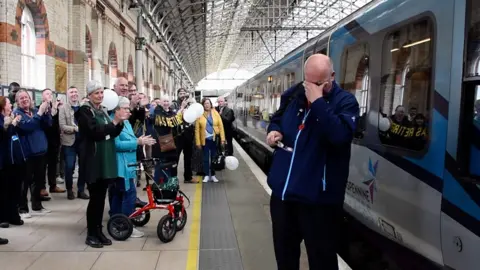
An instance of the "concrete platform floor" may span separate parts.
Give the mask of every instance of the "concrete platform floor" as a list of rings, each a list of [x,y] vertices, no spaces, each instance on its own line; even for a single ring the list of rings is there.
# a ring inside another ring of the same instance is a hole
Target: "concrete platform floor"
[[[52,200],[44,203],[45,207],[53,211],[49,214],[34,216],[26,220],[23,226],[12,226],[6,229],[0,229],[0,236],[9,239],[10,243],[0,247],[0,270],[111,270],[130,270],[134,269],[149,270],[237,270],[275,270],[276,266],[273,249],[269,211],[269,190],[266,184],[266,176],[253,162],[243,150],[235,143],[237,157],[240,163],[238,169],[234,171],[225,170],[216,174],[221,183],[191,184],[181,184],[181,188],[190,198],[191,204],[187,210],[189,217],[186,227],[178,233],[172,242],[165,244],[158,239],[156,231],[158,220],[165,214],[164,210],[151,212],[151,220],[146,226],[138,229],[146,233],[143,238],[129,239],[123,242],[114,241],[113,245],[99,249],[94,249],[85,245],[86,229],[85,213],[88,201],[78,199],[68,201],[65,194],[52,194]],[[208,202],[221,197],[224,205],[219,207],[218,211]],[[302,250],[301,269],[308,269],[305,249]],[[138,194],[143,200],[147,200],[146,195],[142,188],[137,188]],[[104,227],[108,219],[107,211],[109,207],[107,202],[104,217]],[[183,161],[179,165],[179,177],[183,177]],[[204,213],[206,219],[201,220]],[[205,224],[213,228],[205,228]],[[146,184],[142,180],[142,187]]]

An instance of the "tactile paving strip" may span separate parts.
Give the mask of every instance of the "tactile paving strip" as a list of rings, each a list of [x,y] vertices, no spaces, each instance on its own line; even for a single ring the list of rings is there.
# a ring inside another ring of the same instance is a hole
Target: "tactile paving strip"
[[[243,270],[243,267],[238,246],[237,241],[225,190],[224,184],[221,180],[219,183],[203,183],[202,192],[202,203],[201,224],[199,270]]]

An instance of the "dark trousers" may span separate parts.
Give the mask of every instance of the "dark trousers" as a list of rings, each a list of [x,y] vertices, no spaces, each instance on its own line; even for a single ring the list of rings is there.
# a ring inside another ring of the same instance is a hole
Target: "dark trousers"
[[[88,187],[90,198],[87,208],[86,218],[88,231],[90,234],[95,233],[97,228],[101,227],[105,205],[106,196],[109,183],[109,181],[104,179],[99,179],[94,183],[89,184]]]
[[[233,138],[233,131],[231,126],[224,128],[227,145],[226,146],[226,155],[228,156],[232,156],[233,154],[233,142],[232,144]]]
[[[185,134],[182,135],[177,137],[175,141],[176,146],[177,150],[177,163],[179,162],[180,156],[182,151],[183,151],[184,159],[184,181],[188,181],[192,180],[192,167],[191,163],[193,151],[193,137],[188,136]]]
[[[62,146],[63,153],[65,166],[65,179],[66,189],[70,191],[73,189],[73,176],[75,168],[77,157],[79,154],[79,146],[75,143],[74,145],[70,146]],[[84,179],[79,177],[77,182],[78,192],[84,192],[85,184],[85,183]]]
[[[300,244],[304,239],[307,252],[309,264],[309,269],[316,270],[338,270],[337,252],[339,239],[338,238],[338,229],[342,215],[342,205],[312,205],[289,201],[282,201],[280,197],[271,196],[270,209],[272,223],[274,247],[277,264],[279,270],[298,270],[301,250]]]
[[[115,183],[111,184],[108,189],[109,197],[110,208],[109,215],[112,216],[116,214],[123,214],[129,216],[135,211],[135,207],[137,196],[135,184],[134,179],[128,179],[130,187],[127,191],[125,185],[125,181],[123,178],[115,179]]]
[[[24,164],[19,166],[15,165],[10,165],[6,167],[2,170],[0,170],[0,222],[17,222],[21,219],[19,215],[18,208],[21,196],[22,183],[25,177],[26,164]]]
[[[203,169],[206,176],[215,176],[215,171],[212,166],[212,161],[217,155],[217,146],[216,142],[212,140],[206,139],[205,142],[205,146],[202,147],[203,153]]]
[[[52,189],[56,187],[57,168],[59,151],[60,150],[60,146],[55,144],[49,144],[48,149],[46,156],[46,162],[44,162],[44,172],[47,172],[47,176],[49,188]],[[45,181],[45,179],[43,182],[42,189],[46,189]]]
[[[65,161],[64,157],[63,148],[65,146],[60,146],[59,155],[59,160],[57,164],[57,177],[64,178],[65,176],[65,169],[64,171],[65,165]]]
[[[27,195],[28,193],[28,189],[30,189],[32,206],[32,210],[41,210],[43,207],[41,201],[40,195],[41,189],[43,189],[45,185],[45,164],[44,166],[46,160],[45,155],[40,155],[27,158],[26,171],[25,179],[22,186],[22,192],[21,196],[20,207],[19,207],[21,212],[29,212]]]

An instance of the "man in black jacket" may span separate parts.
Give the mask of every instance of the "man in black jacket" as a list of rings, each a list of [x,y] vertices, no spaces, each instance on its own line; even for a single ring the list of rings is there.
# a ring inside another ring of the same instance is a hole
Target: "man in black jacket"
[[[48,151],[46,156],[45,169],[47,173],[48,182],[49,188],[50,193],[62,193],[66,192],[66,190],[57,186],[56,182],[57,170],[57,166],[60,148],[60,131],[58,115],[58,106],[62,105],[60,101],[54,99],[52,89],[47,88],[42,91],[42,100],[49,102],[50,106],[47,110],[49,110],[52,116],[52,126],[48,127],[44,127],[44,131],[48,141]],[[41,194],[43,200],[49,200],[48,193],[46,190],[46,187],[42,187]]]
[[[222,119],[223,124],[227,143],[226,155],[229,156],[233,155],[233,146],[232,142],[233,136],[233,122],[235,121],[235,117],[234,112],[233,110],[227,107],[227,103],[224,97],[219,97],[217,100],[219,106],[216,109],[219,113]]]
[[[178,160],[182,151],[184,156],[184,183],[197,183],[193,178],[191,163],[192,158],[195,128],[194,125],[184,122],[178,129],[176,133],[175,142],[177,149],[177,156]],[[183,102],[189,98],[189,94],[186,89],[180,88],[177,92],[178,100],[172,102],[171,108],[175,113],[179,110]]]

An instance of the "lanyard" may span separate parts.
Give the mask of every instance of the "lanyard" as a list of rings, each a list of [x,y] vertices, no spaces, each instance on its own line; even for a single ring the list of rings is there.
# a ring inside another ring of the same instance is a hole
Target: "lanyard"
[[[299,129],[300,131],[304,129],[306,120],[310,112],[310,110],[309,108],[306,112],[305,110],[305,114],[301,124],[299,125]]]

